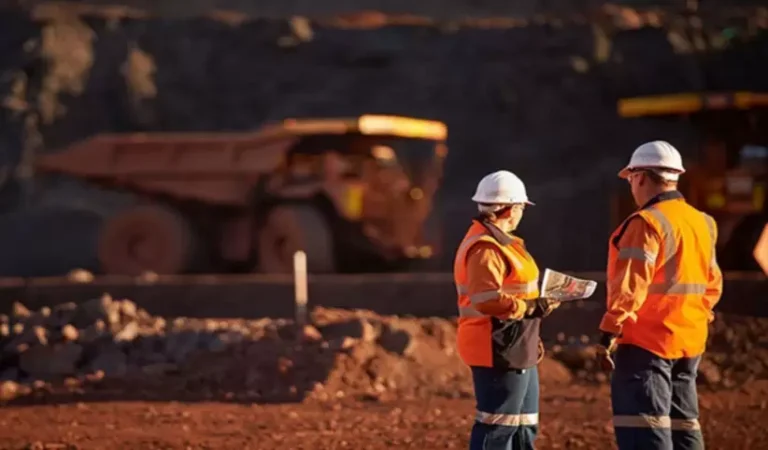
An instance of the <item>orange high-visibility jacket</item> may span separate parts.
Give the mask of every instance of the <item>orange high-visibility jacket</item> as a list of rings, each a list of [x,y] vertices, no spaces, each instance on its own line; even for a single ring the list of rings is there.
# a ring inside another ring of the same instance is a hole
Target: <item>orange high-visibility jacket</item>
[[[493,328],[491,316],[504,320],[523,319],[524,309],[519,309],[515,299],[534,299],[539,297],[538,284],[539,270],[534,260],[525,248],[523,240],[502,232],[493,226],[474,221],[459,247],[454,261],[454,279],[457,290],[459,314],[457,337],[458,352],[463,361],[469,366],[493,367],[494,357],[492,336]],[[539,319],[525,319],[522,333],[536,336],[523,336],[520,344],[527,347],[519,350],[519,362],[530,367],[536,364],[539,341]],[[498,258],[499,253],[505,262],[492,267],[473,267]],[[476,279],[470,279],[470,273],[476,273]],[[528,367],[516,367],[523,370]]]
[[[664,358],[696,357],[704,352],[708,333],[708,324],[713,318],[712,310],[722,294],[722,275],[716,260],[715,248],[717,237],[717,228],[714,219],[689,205],[677,191],[662,194],[628,217],[610,238],[607,274],[607,309],[600,326],[600,330],[621,336],[617,343],[636,345]]]

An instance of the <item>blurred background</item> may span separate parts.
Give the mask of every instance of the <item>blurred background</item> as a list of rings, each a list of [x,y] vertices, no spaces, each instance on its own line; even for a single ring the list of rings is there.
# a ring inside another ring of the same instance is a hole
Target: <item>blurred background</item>
[[[72,1],[0,0],[0,313],[0,368],[0,448],[99,449],[219,449],[466,448],[475,408],[470,372],[456,354],[456,292],[451,272],[455,250],[476,211],[470,199],[480,178],[503,168],[521,177],[535,206],[527,209],[519,232],[539,265],[600,282],[591,299],[564,305],[544,321],[541,335],[548,351],[540,364],[542,431],[536,445],[545,449],[609,449],[613,446],[607,376],[595,367],[595,334],[604,309],[604,272],[609,234],[634,208],[628,186],[616,176],[638,144],[665,139],[682,151],[686,171],[680,187],[690,203],[714,216],[719,224],[718,259],[725,272],[725,290],[699,372],[702,421],[708,448],[766,449],[768,350],[766,191],[768,159],[768,13],[764,0],[615,1],[585,0],[134,0]],[[306,251],[309,280],[309,317],[296,316],[292,258],[297,250]]]
[[[766,152],[765,120],[766,60],[765,9],[751,8],[761,2],[537,1],[506,2],[454,1],[447,4],[367,0],[363,2],[182,2],[48,2],[25,1],[2,12],[0,179],[0,274],[11,276],[61,275],[77,267],[100,273],[271,272],[280,270],[280,248],[306,246],[302,240],[329,241],[309,252],[317,256],[316,271],[449,270],[453,253],[474,211],[470,199],[478,179],[492,170],[507,169],[520,175],[537,205],[528,212],[520,230],[541,265],[576,271],[603,270],[606,250],[603,240],[634,205],[616,173],[639,143],[664,138],[682,150],[690,172],[685,194],[722,223],[721,247],[738,253],[725,264],[735,270],[760,270],[751,255],[763,226],[762,186]],[[366,115],[393,115],[440,122],[447,127],[447,140],[440,133],[412,138],[392,128],[367,137],[353,124],[344,130],[284,128],[278,148],[258,136],[243,154],[236,143],[286,119],[356,119]],[[666,98],[621,112],[618,103],[625,98],[687,93],[689,99]],[[732,229],[750,216],[746,242],[730,243]],[[397,155],[389,167],[382,158],[371,157],[373,147],[387,147]],[[314,177],[317,187],[287,194],[298,178]],[[328,153],[341,152],[338,170],[330,167]],[[173,132],[171,138],[129,134]],[[277,211],[291,197],[301,205]],[[187,236],[169,243],[163,232]],[[315,219],[296,219],[297,207]],[[188,133],[210,133],[208,142]],[[331,182],[333,170],[342,171],[338,183]],[[105,133],[120,133],[109,140],[97,139]],[[268,236],[270,225],[284,231]],[[247,156],[224,157],[229,150]],[[752,97],[735,99],[735,91]]]

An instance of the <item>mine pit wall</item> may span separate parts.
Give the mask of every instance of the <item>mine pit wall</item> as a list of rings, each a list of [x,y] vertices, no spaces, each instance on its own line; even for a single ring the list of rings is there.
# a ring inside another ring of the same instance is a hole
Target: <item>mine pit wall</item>
[[[698,136],[684,121],[622,120],[615,113],[615,101],[622,96],[704,89],[768,90],[768,65],[764,10],[756,9],[731,15],[715,14],[695,20],[665,15],[636,20],[606,14],[591,24],[582,17],[518,22],[495,27],[432,25],[389,25],[370,29],[346,28],[326,23],[279,20],[176,19],[57,15],[32,18],[29,13],[0,11],[0,98],[5,99],[0,114],[0,164],[18,162],[22,147],[39,138],[46,152],[102,131],[242,130],[289,116],[393,113],[440,119],[449,124],[450,148],[439,206],[443,214],[445,254],[441,268],[445,270],[474,210],[469,199],[480,176],[503,167],[519,174],[528,185],[529,195],[539,204],[527,214],[520,231],[541,266],[573,270],[600,270],[604,266],[607,235],[611,232],[609,195],[627,187],[614,176],[636,145],[644,140],[665,137],[690,157]],[[41,198],[62,197],[61,184],[48,182]],[[71,200],[81,202],[92,194],[76,191]],[[24,120],[32,111],[38,120]]]

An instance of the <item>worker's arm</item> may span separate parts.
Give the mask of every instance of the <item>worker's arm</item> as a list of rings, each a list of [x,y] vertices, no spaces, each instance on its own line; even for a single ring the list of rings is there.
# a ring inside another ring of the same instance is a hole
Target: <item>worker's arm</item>
[[[710,264],[709,273],[704,298],[705,306],[709,309],[710,313],[709,321],[712,322],[714,319],[713,309],[719,301],[721,297],[723,289],[723,276],[716,259],[716,252],[713,250],[712,258]],[[717,230],[716,225],[713,224],[714,228],[713,239],[714,237],[713,246],[717,241]]]
[[[607,280],[607,310],[600,324],[600,330],[615,336],[620,335],[624,322],[628,320],[635,321],[637,318],[636,313],[646,299],[648,288],[653,278],[656,259],[660,248],[660,236],[640,217],[631,218],[618,243],[618,257],[613,268],[608,272],[613,274],[612,278]]]
[[[525,302],[517,296],[501,292],[503,281],[510,269],[500,250],[491,243],[479,242],[470,248],[467,255],[468,294],[474,308],[483,314],[495,316],[501,319],[522,319],[526,311]]]

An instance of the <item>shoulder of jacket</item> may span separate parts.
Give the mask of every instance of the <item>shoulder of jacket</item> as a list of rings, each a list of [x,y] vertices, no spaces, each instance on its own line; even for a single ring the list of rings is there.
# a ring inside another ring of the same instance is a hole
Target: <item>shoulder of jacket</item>
[[[717,223],[713,216],[701,211],[699,211],[704,218],[710,233],[714,239],[715,237],[716,239],[718,232],[718,228]]]
[[[471,236],[465,237],[465,238],[460,245],[459,250],[460,252],[467,253],[473,248],[482,243],[491,244],[497,248],[498,244],[494,238],[488,234],[482,233]]]
[[[651,213],[647,212],[647,208],[642,210],[636,211],[631,214],[623,221],[613,239],[611,243],[614,247],[618,248],[618,244],[622,237],[626,232],[630,224],[637,220],[641,220],[646,223],[650,224]]]

